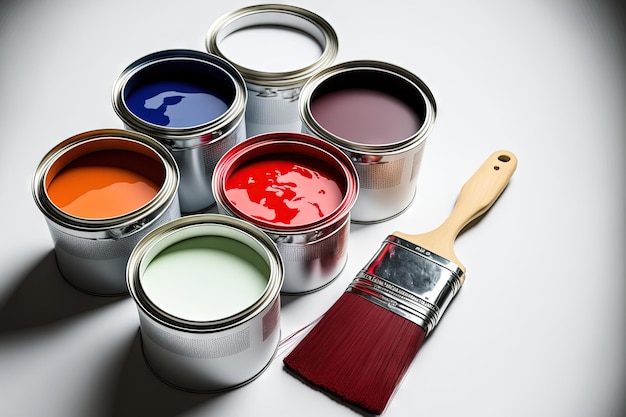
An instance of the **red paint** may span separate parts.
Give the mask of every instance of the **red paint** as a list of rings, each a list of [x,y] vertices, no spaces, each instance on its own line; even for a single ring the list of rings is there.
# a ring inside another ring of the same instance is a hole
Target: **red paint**
[[[336,176],[328,174],[331,168],[311,158],[293,155],[280,155],[272,157],[259,158],[249,161],[236,168],[232,174],[227,178],[225,186],[227,198],[235,207],[248,216],[265,222],[284,225],[299,226],[312,223],[327,216],[340,206],[345,193]]]

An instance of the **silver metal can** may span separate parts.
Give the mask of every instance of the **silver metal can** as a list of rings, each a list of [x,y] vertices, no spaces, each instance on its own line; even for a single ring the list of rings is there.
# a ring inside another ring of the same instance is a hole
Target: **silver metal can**
[[[303,294],[321,289],[335,279],[346,264],[351,211],[358,194],[358,177],[353,165],[342,151],[330,143],[308,135],[290,132],[275,132],[252,137],[231,149],[217,164],[213,181],[213,189],[219,212],[240,218],[257,226],[268,234],[277,245],[285,266],[285,280],[282,290],[283,294]]]
[[[254,380],[269,366],[280,341],[280,290],[283,280],[283,269],[280,255],[273,241],[258,228],[242,220],[218,214],[197,214],[180,218],[155,229],[139,242],[129,258],[127,273],[128,288],[138,310],[142,347],[145,359],[156,375],[166,382],[181,389],[200,392],[212,392],[232,389]]]
[[[228,149],[246,138],[244,117],[247,98],[247,91],[241,74],[230,64],[221,58],[210,54],[191,50],[177,49],[156,52],[145,56],[130,64],[119,76],[114,85],[112,97],[113,108],[124,124],[126,128],[147,134],[164,144],[173,155],[179,167],[181,176],[179,196],[182,213],[204,212],[216,203],[210,189],[211,178],[216,162]]]
[[[140,133],[114,129],[103,129],[81,133],[61,142],[43,157],[33,176],[32,189],[35,202],[45,217],[54,243],[56,260],[61,273],[67,281],[85,292],[101,295],[119,295],[127,292],[125,276],[126,263],[135,244],[153,228],[180,216],[178,197],[179,174],[175,161],[167,149],[153,139]]]
[[[209,52],[228,60],[240,71],[246,81],[249,95],[246,113],[246,128],[248,137],[264,133],[278,131],[288,131],[301,132],[301,125],[297,103],[302,85],[314,73],[332,64],[338,52],[338,41],[336,33],[330,24],[320,16],[308,10],[293,6],[280,4],[264,4],[245,7],[225,15],[214,22],[209,29],[206,38],[206,47]]]
[[[342,63],[318,72],[303,87],[299,103],[299,110],[304,132],[324,139],[336,145],[346,153],[355,165],[360,181],[359,197],[352,211],[352,221],[359,223],[372,223],[385,221],[402,213],[413,201],[426,140],[432,129],[436,118],[436,103],[432,93],[423,81],[406,69],[384,62],[363,60]]]

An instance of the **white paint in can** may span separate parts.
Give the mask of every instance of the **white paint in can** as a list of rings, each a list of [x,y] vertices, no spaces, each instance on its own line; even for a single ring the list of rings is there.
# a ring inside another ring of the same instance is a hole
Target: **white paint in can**
[[[300,132],[302,127],[297,106],[300,91],[304,83],[315,73],[333,63],[338,51],[338,41],[336,33],[330,24],[320,16],[308,10],[294,6],[278,4],[267,4],[244,7],[224,15],[215,21],[208,30],[206,38],[206,48],[209,53],[214,54],[226,60],[239,70],[247,85],[248,97],[245,116],[247,138],[264,133],[280,131]]]

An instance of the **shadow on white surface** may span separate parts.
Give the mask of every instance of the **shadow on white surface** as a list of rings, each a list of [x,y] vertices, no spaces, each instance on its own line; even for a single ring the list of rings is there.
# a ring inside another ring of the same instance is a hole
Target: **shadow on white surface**
[[[227,392],[216,394],[207,394],[188,392],[171,386],[157,377],[146,362],[142,351],[140,334],[138,330],[130,342],[125,357],[120,365],[120,373],[117,379],[112,381],[111,390],[113,400],[110,416],[120,417],[131,416],[143,416],[162,417],[179,415],[190,409],[201,406],[205,409],[210,409],[210,402],[218,397],[229,394]]]
[[[151,371],[142,353],[139,329],[125,338],[109,334],[110,329],[101,327],[99,333],[91,341],[85,340],[64,348],[78,355],[86,354],[91,363],[80,366],[81,370],[62,368],[66,381],[58,380],[59,375],[49,370],[42,371],[39,377],[46,389],[59,395],[65,390],[61,386],[72,385],[74,379],[84,381],[78,390],[85,389],[82,399],[76,398],[75,407],[87,402],[104,405],[90,411],[92,416],[174,416],[200,405],[211,408],[209,402],[218,395],[189,393],[170,386],[161,380]],[[97,296],[85,293],[74,287],[64,279],[57,268],[54,251],[49,251],[40,258],[20,277],[15,277],[16,286],[0,306],[0,346],[11,354],[16,354],[25,340],[36,340],[45,351],[55,351],[55,334],[77,331],[82,327],[97,326],[100,318],[112,313],[108,307],[123,308],[122,304],[130,301],[128,296]],[[77,357],[68,360],[63,353],[56,353],[59,364],[70,364]],[[38,350],[30,353],[31,360],[36,363],[39,354]],[[100,346],[105,354],[99,354],[92,346]],[[30,388],[38,392],[38,383],[33,383]],[[123,330],[124,324],[119,322],[116,330]],[[98,372],[89,374],[90,369],[98,369]],[[18,372],[14,376],[23,375]]]
[[[96,296],[84,293],[74,287],[64,279],[57,268],[54,251],[50,251],[20,277],[13,281],[20,282],[3,304],[0,304],[0,334],[8,332],[24,330],[52,324],[65,320],[118,301],[127,297],[123,296],[107,297]]]

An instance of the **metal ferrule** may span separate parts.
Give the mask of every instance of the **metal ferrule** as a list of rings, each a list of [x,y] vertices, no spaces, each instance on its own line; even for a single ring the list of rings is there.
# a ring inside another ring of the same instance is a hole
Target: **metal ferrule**
[[[463,271],[454,263],[415,244],[390,234],[366,267],[361,270],[346,290],[362,297],[422,327],[428,335],[438,323],[449,304],[461,287]]]

